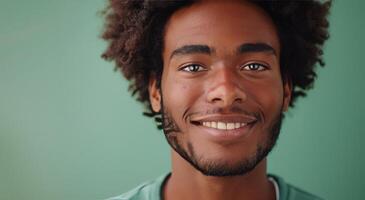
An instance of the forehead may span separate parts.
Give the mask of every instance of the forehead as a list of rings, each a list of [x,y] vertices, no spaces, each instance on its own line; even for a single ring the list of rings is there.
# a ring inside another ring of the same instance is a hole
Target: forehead
[[[195,44],[204,44],[217,49],[218,53],[224,51],[231,51],[241,44],[246,43],[264,43],[270,45],[279,53],[279,42],[275,26],[269,16],[259,7],[251,3],[244,1],[202,1],[181,9],[173,14],[166,25],[164,39],[164,54],[168,53],[184,45]]]

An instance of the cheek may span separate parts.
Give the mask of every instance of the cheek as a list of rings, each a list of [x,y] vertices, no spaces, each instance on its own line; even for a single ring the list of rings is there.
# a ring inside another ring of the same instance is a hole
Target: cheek
[[[162,89],[163,91],[163,97],[164,105],[169,111],[172,115],[176,122],[181,125],[183,123],[182,120],[183,114],[194,105],[199,95],[199,91],[198,86],[185,81],[174,78],[170,78],[165,81]]]
[[[163,90],[164,98],[164,102],[172,105],[184,105],[180,103],[182,103],[186,101],[189,97],[187,94],[188,94],[190,90],[190,86],[189,85],[177,80],[171,79],[167,79],[164,85]]]
[[[283,87],[280,79],[271,79],[273,80],[263,81],[259,83],[254,83],[250,85],[249,95],[259,106],[261,110],[265,116],[265,118],[270,118],[274,117],[281,111],[283,100]]]

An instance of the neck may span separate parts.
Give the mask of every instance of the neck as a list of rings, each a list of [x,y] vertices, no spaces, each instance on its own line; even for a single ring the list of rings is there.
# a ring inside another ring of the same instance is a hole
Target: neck
[[[204,200],[220,200],[225,199],[236,200],[240,199],[261,200],[275,200],[275,191],[274,187],[267,178],[266,169],[267,161],[266,163],[266,158],[259,163],[252,171],[244,175],[223,177],[206,176],[197,170],[175,152],[173,150],[172,155],[172,173],[164,189],[164,199],[167,200],[199,199]]]

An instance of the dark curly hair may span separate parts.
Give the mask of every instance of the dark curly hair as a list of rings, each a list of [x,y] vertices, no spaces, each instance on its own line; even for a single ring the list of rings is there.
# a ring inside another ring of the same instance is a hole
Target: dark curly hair
[[[134,97],[137,93],[137,100],[145,104],[147,112],[143,115],[154,117],[157,122],[161,122],[160,113],[153,112],[149,99],[148,87],[149,81],[152,76],[157,79],[157,86],[160,87],[163,67],[162,53],[163,43],[163,35],[164,27],[170,16],[177,10],[192,4],[197,1],[189,0],[171,0],[167,1],[149,0],[109,0],[109,4],[104,11],[106,22],[102,38],[108,42],[108,46],[106,50],[102,55],[103,58],[110,61],[115,61],[116,65],[115,69],[120,70],[126,79],[130,81],[129,89]],[[271,17],[277,28],[281,47],[281,55],[280,59],[282,75],[290,79],[293,87],[292,96],[290,106],[292,107],[299,96],[306,96],[306,91],[312,88],[316,75],[315,71],[317,63],[321,66],[324,66],[322,55],[323,44],[329,37],[328,29],[329,23],[327,18],[332,1],[323,2],[312,0],[301,1],[289,0],[250,0],[254,3],[266,11]]]

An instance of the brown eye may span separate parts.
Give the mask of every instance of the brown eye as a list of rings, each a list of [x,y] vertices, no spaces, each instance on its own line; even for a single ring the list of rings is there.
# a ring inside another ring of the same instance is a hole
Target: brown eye
[[[255,71],[262,71],[267,69],[267,66],[264,65],[259,63],[251,63],[244,65],[242,68],[242,70]]]
[[[187,65],[181,68],[182,71],[191,72],[196,72],[205,71],[205,70],[201,65],[195,64],[191,64]]]

